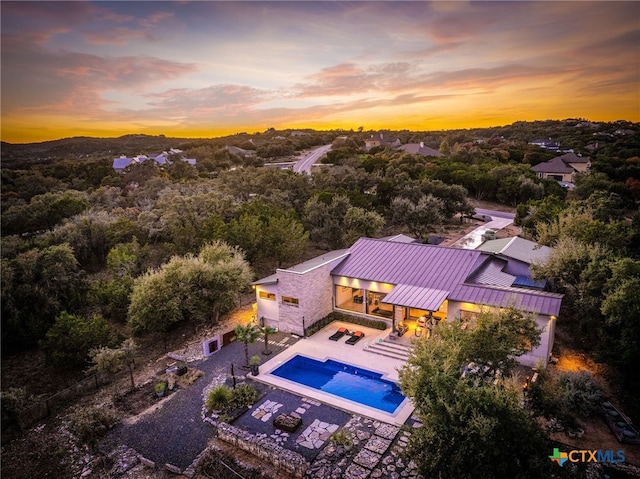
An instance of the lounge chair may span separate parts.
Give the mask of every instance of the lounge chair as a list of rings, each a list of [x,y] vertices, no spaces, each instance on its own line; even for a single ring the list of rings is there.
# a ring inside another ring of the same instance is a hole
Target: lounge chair
[[[349,339],[347,339],[345,343],[350,345],[354,345],[361,339],[365,336],[363,332],[361,331],[357,331],[353,333]]]
[[[329,339],[333,341],[337,341],[349,332],[348,331],[345,327],[340,327],[334,334],[329,337]]]

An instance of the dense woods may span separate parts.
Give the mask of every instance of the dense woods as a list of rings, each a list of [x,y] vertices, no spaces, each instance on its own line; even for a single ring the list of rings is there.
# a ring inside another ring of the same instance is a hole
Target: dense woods
[[[90,348],[115,346],[128,336],[165,332],[173,323],[211,324],[234,305],[239,294],[248,291],[250,280],[315,255],[320,250],[346,247],[359,237],[405,232],[425,241],[473,210],[469,200],[489,200],[518,208],[516,220],[526,236],[556,248],[551,263],[535,273],[567,296],[561,321],[575,328],[580,345],[598,359],[610,362],[630,374],[640,351],[639,311],[634,295],[640,282],[640,125],[627,122],[593,124],[582,120],[518,122],[504,127],[436,132],[388,132],[402,144],[421,142],[445,154],[441,157],[426,157],[379,146],[366,150],[364,141],[378,132],[354,131],[274,131],[198,140],[132,135],[115,139],[75,138],[35,144],[2,144],[2,341],[3,355],[41,347],[59,368],[86,368]],[[549,138],[592,159],[592,172],[578,176],[575,189],[568,191],[552,180],[540,179],[529,168],[559,154],[528,143],[534,138]],[[290,161],[303,150],[330,143],[334,147],[323,161],[328,164],[310,176],[267,166],[270,161]],[[177,147],[197,162],[196,167],[177,160],[161,165],[148,161],[115,173],[111,163],[117,156],[155,153]],[[74,339],[66,344],[67,358],[57,350],[61,334]],[[152,319],[145,308],[163,312]]]

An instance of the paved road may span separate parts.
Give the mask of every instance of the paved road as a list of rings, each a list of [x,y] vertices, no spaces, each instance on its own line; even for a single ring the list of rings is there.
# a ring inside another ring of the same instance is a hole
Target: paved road
[[[513,220],[516,214],[512,213],[485,209],[476,208],[476,214],[480,215],[482,214],[491,216],[493,218],[505,218]]]
[[[101,447],[107,451],[121,444],[125,444],[161,466],[168,463],[183,469],[189,466],[201,451],[205,449],[209,440],[214,434],[214,428],[201,419],[204,390],[213,382],[216,377],[225,378],[230,375],[230,366],[234,363],[236,378],[245,372],[240,367],[245,361],[243,343],[235,342],[226,346],[210,357],[188,365],[201,370],[206,374],[188,388],[178,391],[165,400],[161,408],[145,416],[133,424],[121,424],[110,433]],[[269,337],[270,349],[276,354],[289,346],[279,346],[274,344],[289,334],[278,333]],[[264,340],[260,339],[249,347],[250,356],[259,355],[264,348]],[[287,344],[293,344],[296,340],[290,339]]]
[[[313,150],[296,163],[293,168],[294,172],[310,174],[313,164],[317,163],[320,158],[324,155],[331,149],[331,145],[325,145],[320,147]]]
[[[513,223],[514,213],[503,212],[492,210],[480,209],[476,209],[476,214],[479,215],[484,214],[492,217],[492,221],[487,222],[472,231],[451,245],[453,247],[465,249],[476,249],[483,241],[482,236],[488,229],[496,230],[501,229]]]

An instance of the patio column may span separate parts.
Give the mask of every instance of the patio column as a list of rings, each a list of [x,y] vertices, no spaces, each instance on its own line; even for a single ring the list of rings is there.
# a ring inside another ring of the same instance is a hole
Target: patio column
[[[368,299],[367,294],[368,296],[368,290],[363,288],[363,301],[362,305],[363,311],[362,309],[363,314],[368,314]]]

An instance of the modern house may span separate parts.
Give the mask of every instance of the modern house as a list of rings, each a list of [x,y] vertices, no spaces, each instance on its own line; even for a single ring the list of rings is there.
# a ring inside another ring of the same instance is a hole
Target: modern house
[[[546,365],[552,350],[556,319],[560,309],[562,295],[544,291],[539,284],[519,278],[527,275],[520,263],[526,263],[527,259],[516,257],[524,247],[518,240],[504,252],[496,246],[494,251],[469,250],[416,243],[381,239],[361,238],[348,249],[333,251],[292,267],[278,270],[274,274],[253,283],[256,292],[257,314],[263,323],[302,336],[306,328],[333,311],[385,321],[393,331],[400,322],[411,324],[424,315],[438,320],[470,322],[485,308],[504,308],[512,306],[535,315],[536,321],[542,331],[541,344],[520,358],[521,363],[531,366],[541,363]]]
[[[556,157],[546,162],[540,163],[530,168],[537,174],[539,178],[546,178],[555,180],[562,183],[568,183],[572,184],[574,182],[576,173],[583,173],[589,171],[591,164],[590,157],[583,157],[573,153],[567,153],[561,156]]]
[[[419,154],[426,157],[440,157],[444,156],[441,152],[425,145],[423,141],[419,143],[409,143],[398,147],[398,150],[401,150],[411,154]]]

